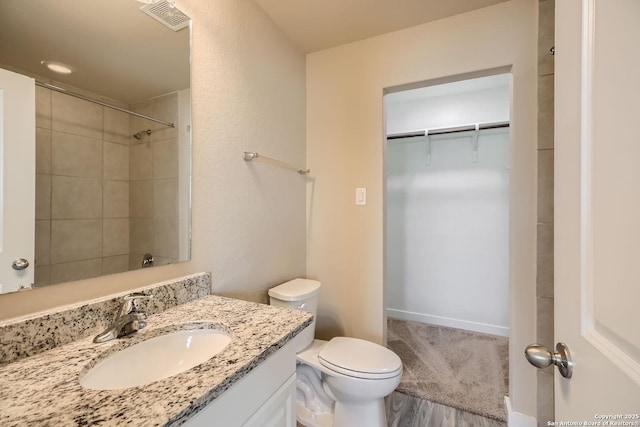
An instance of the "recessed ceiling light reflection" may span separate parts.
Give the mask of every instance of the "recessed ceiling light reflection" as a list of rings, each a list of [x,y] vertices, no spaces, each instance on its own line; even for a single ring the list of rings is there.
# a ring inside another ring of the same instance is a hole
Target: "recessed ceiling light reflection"
[[[59,62],[47,60],[42,60],[41,64],[48,68],[51,71],[61,74],[70,74],[72,73],[72,69],[67,65]]]

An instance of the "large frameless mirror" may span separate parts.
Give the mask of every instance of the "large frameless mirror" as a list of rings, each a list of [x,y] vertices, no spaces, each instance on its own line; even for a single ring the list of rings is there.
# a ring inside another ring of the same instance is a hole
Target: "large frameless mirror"
[[[190,256],[191,115],[190,106],[190,19],[168,1],[111,0],[102,2],[81,0],[3,0],[0,4],[0,95],[12,84],[2,76],[20,75],[29,77],[35,86],[35,130],[23,129],[23,135],[35,132],[35,146],[31,159],[34,163],[35,185],[26,185],[21,197],[35,202],[33,253],[10,254],[11,239],[8,233],[0,233],[0,263],[12,266],[7,273],[0,267],[0,292],[8,292],[32,285],[38,287],[188,260]],[[34,180],[18,174],[8,176],[9,168],[0,169],[5,186]],[[18,226],[9,222],[11,205],[3,203],[0,219],[4,231]],[[24,142],[4,134],[0,147],[16,146]],[[0,96],[0,113],[12,110],[7,97]],[[12,163],[8,150],[2,150],[2,164]],[[14,264],[20,258],[28,262],[27,266]]]

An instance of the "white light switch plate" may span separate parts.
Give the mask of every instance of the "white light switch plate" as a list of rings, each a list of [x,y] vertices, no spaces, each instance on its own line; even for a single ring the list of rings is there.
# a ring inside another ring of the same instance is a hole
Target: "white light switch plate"
[[[356,188],[356,195],[355,204],[361,206],[363,206],[367,204],[366,199],[366,188]]]

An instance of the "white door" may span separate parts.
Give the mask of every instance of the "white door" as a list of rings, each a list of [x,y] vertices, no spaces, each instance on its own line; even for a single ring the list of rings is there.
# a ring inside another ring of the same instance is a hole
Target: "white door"
[[[640,425],[640,22],[640,0],[560,0],[556,3],[555,205],[555,339],[568,345],[573,357],[574,369],[571,380],[555,374],[555,397],[556,421],[593,422],[597,425]]]
[[[23,287],[31,287],[34,280],[35,189],[35,80],[0,68],[0,287],[0,293],[15,291]],[[30,264],[27,268],[20,260],[25,260]]]

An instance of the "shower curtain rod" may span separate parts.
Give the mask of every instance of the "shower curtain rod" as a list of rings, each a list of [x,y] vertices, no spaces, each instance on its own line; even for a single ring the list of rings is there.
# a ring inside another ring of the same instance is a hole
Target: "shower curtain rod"
[[[57,86],[46,83],[41,82],[36,80],[35,85],[74,97],[90,102],[109,108],[132,115],[141,118],[165,125],[166,126],[173,128],[175,127],[174,123],[167,122],[119,107],[97,100],[72,92],[66,90]]]
[[[410,132],[387,135],[387,141],[416,137],[423,137],[433,135],[439,135],[475,131],[486,130],[491,129],[506,128],[510,127],[510,122],[498,122],[464,126],[436,129],[432,129],[425,131]]]

